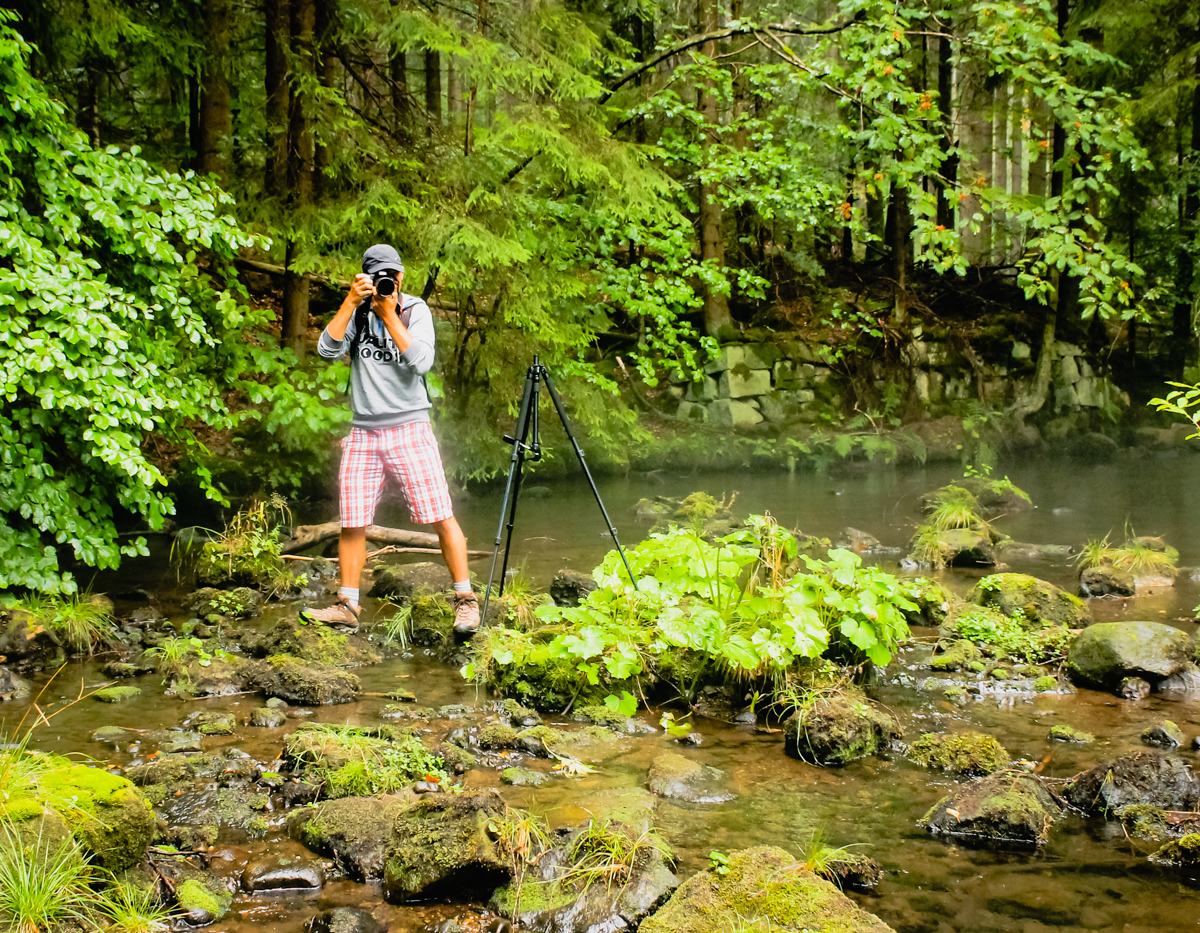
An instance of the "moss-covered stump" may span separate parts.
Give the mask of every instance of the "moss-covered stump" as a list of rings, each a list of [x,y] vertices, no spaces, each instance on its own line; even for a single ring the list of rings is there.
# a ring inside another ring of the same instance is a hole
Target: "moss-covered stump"
[[[359,677],[339,667],[315,662],[306,662],[290,656],[273,656],[245,665],[240,674],[246,684],[268,696],[303,705],[326,705],[353,701],[361,688]]]
[[[248,634],[242,639],[243,648],[250,656],[258,658],[289,656],[307,662],[340,667],[355,667],[379,663],[383,659],[363,638],[337,633],[327,626],[294,619],[283,619],[263,634]]]
[[[38,756],[31,779],[31,786],[24,791],[8,792],[0,803],[0,812],[15,823],[30,819],[44,820],[45,810],[56,811],[71,826],[76,839],[101,867],[114,871],[123,870],[140,861],[157,833],[157,825],[151,806],[128,779],[103,770],[73,763],[59,756]]]
[[[1176,840],[1169,841],[1156,852],[1149,857],[1150,862],[1157,865],[1173,868],[1194,869],[1200,866],[1200,833],[1191,833]]]
[[[1009,754],[993,736],[973,731],[951,734],[924,734],[909,747],[909,758],[922,766],[963,775],[982,776],[1008,767],[1011,759]]]
[[[892,740],[902,735],[902,730],[892,715],[876,707],[862,694],[851,692],[839,692],[819,699],[801,709],[785,722],[785,751],[810,763],[838,766],[877,753]]]
[[[252,617],[260,612],[264,604],[264,598],[257,590],[242,586],[229,590],[206,587],[196,590],[183,600],[183,608],[192,612],[202,620],[211,615],[216,615],[234,619],[244,619]]]
[[[776,847],[763,846],[731,853],[723,873],[710,869],[689,878],[661,909],[642,922],[638,933],[720,933],[733,930],[786,932],[821,931],[825,933],[890,933],[891,928],[874,916],[862,910],[832,884],[809,871],[784,850]]]
[[[923,822],[931,833],[974,845],[993,848],[1042,846],[1047,840],[1050,827],[1061,812],[1061,808],[1049,792],[1034,775],[1021,771],[1003,771],[976,780],[960,787],[941,799],[923,818]]]
[[[451,590],[453,581],[449,572],[442,563],[423,561],[409,564],[376,564],[372,569],[372,586],[367,595],[372,598],[406,600],[416,595],[439,593]]]
[[[1146,804],[1168,810],[1194,811],[1200,803],[1200,783],[1187,761],[1147,751],[1133,753],[1105,762],[1082,774],[1066,786],[1064,794],[1072,805],[1088,813],[1100,814],[1134,804]]]
[[[472,894],[486,894],[508,880],[511,875],[511,867],[488,828],[504,817],[506,806],[495,790],[467,790],[457,794],[426,794],[396,815],[386,852],[384,878],[385,894],[390,901],[399,902],[451,894],[458,900],[468,899]]]
[[[400,797],[382,796],[378,797],[353,797],[324,801],[291,817],[287,825],[289,833],[314,852],[331,859],[350,878],[359,882],[371,882],[383,879],[386,850],[397,815],[409,804]]]
[[[1184,670],[1192,659],[1193,639],[1183,631],[1161,623],[1142,621],[1122,621],[1091,625],[1077,637],[1068,655],[1067,670],[1074,681],[1085,686],[1115,691],[1126,677],[1142,678],[1153,684]]]
[[[997,609],[1009,616],[1020,616],[1030,627],[1041,627],[1048,624],[1080,629],[1092,622],[1091,612],[1086,603],[1078,597],[1050,583],[1029,575],[1016,573],[1000,573],[990,575],[981,580],[967,597],[968,601]]]
[[[665,752],[657,756],[652,763],[648,775],[648,787],[653,794],[660,797],[676,799],[691,803],[719,803],[733,799],[734,795],[723,787],[723,772],[717,769],[692,760],[676,752]]]
[[[639,921],[669,896],[680,884],[669,863],[666,846],[654,834],[636,830],[619,823],[593,823],[566,834],[553,848],[539,856],[536,866],[519,884],[513,882],[495,891],[488,905],[498,913],[515,921],[521,930],[531,933],[591,933],[595,931],[635,929]],[[621,860],[612,861],[611,852],[621,852]]]
[[[382,726],[375,729],[307,723],[285,738],[284,756],[309,784],[322,784],[325,796],[332,798],[368,796],[399,791],[418,781],[439,781],[445,779],[443,759],[431,753],[415,735],[396,727]]]

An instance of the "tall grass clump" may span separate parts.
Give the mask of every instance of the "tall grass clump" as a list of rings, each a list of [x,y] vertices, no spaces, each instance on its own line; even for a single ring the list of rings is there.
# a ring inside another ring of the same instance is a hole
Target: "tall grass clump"
[[[74,921],[88,928],[95,928],[93,917],[98,897],[92,887],[93,871],[72,838],[50,839],[44,835],[45,822],[41,823],[37,837],[30,839],[23,836],[16,823],[0,817],[0,927],[13,933],[42,933],[65,922]]]

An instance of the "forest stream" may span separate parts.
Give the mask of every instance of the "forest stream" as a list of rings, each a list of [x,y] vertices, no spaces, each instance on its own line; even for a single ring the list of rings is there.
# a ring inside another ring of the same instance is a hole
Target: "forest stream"
[[[856,902],[901,933],[1037,933],[1050,930],[1133,933],[1194,928],[1200,915],[1200,888],[1187,872],[1157,867],[1146,860],[1156,845],[1131,837],[1119,822],[1065,813],[1039,851],[1000,852],[963,847],[927,833],[921,818],[957,781],[911,764],[900,751],[834,768],[817,767],[785,755],[780,731],[697,716],[692,721],[701,743],[684,748],[659,729],[658,711],[642,711],[647,734],[625,737],[591,774],[555,777],[538,787],[501,786],[497,769],[468,770],[465,785],[498,788],[507,803],[545,814],[553,826],[586,822],[594,799],[618,789],[641,789],[654,756],[669,749],[721,770],[719,803],[656,802],[653,823],[678,856],[681,879],[710,866],[709,854],[770,843],[798,854],[816,833],[833,846],[851,846],[881,863],[885,873],[874,894],[852,894]],[[870,696],[897,716],[909,743],[923,733],[974,729],[994,735],[1018,762],[1048,778],[1066,778],[1120,754],[1144,749],[1138,734],[1156,720],[1171,719],[1183,729],[1185,745],[1171,754],[1192,760],[1191,739],[1200,734],[1197,694],[1156,692],[1139,701],[1081,688],[1072,693],[1033,693],[973,674],[944,674],[931,690],[927,665],[937,630],[916,628]],[[1188,454],[1156,457],[1135,452],[1108,465],[1046,459],[1008,465],[1008,477],[1031,496],[1036,509],[996,519],[1018,541],[1074,546],[1131,527],[1139,534],[1161,536],[1180,552],[1177,584],[1154,595],[1089,600],[1095,621],[1142,620],[1165,622],[1193,635],[1200,588],[1191,575],[1200,562],[1200,460]],[[197,710],[232,712],[239,723],[234,735],[206,736],[199,744],[207,754],[237,748],[260,762],[272,762],[299,721],[380,725],[390,690],[411,689],[419,705],[443,711],[416,726],[435,743],[463,724],[461,706],[493,706],[450,664],[416,647],[361,670],[362,692],[354,703],[291,709],[283,726],[253,729],[244,723],[260,699],[244,695],[185,700],[166,694],[158,674],[126,680],[144,691],[134,702],[105,705],[84,699],[32,731],[32,748],[97,759],[119,769],[150,759],[161,740]],[[869,558],[895,574],[919,516],[918,497],[957,476],[949,466],[921,470],[786,474],[645,475],[603,481],[599,489],[626,546],[637,543],[649,529],[631,510],[644,496],[683,496],[699,488],[721,499],[735,492],[734,516],[768,512],[784,527],[830,538],[850,525],[897,549],[893,557]],[[317,893],[236,894],[231,912],[210,930],[291,932],[316,913],[340,906],[365,907],[394,932],[470,929],[471,917],[502,930],[474,903],[388,904],[379,886],[348,881],[327,863],[327,881]],[[585,483],[527,486],[520,499],[511,558],[540,589],[564,566],[588,573],[612,546],[602,518]],[[119,574],[97,576],[92,591],[109,593],[122,616],[145,604],[130,597],[142,589],[171,620],[188,619],[180,604],[192,581],[180,582],[162,541],[152,558],[126,562]],[[274,794],[264,839],[225,831],[210,852],[213,871],[232,879],[266,855],[313,858],[282,826],[289,812]],[[66,665],[40,699],[47,715],[103,683],[99,659]],[[473,547],[490,550],[498,516],[499,491],[488,491],[458,503],[459,516]],[[1078,571],[1071,558],[1025,560],[1009,555],[1008,568],[1078,591]],[[950,591],[965,595],[985,571],[945,570],[933,576]],[[0,729],[11,735],[30,710],[29,698],[0,703]],[[1051,743],[1046,734],[1057,723],[1095,734],[1095,744]],[[247,624],[264,629],[297,611],[297,601],[280,601]],[[125,739],[106,745],[90,738],[99,726],[124,727]],[[966,685],[965,701],[945,698],[942,682]],[[174,806],[171,820],[186,823],[186,807],[166,801],[158,810]],[[379,520],[398,525],[402,517],[388,505]],[[513,761],[548,772],[550,760]],[[36,696],[49,675],[30,674]],[[330,518],[296,509],[297,521]],[[488,560],[475,560],[473,571],[485,575]]]

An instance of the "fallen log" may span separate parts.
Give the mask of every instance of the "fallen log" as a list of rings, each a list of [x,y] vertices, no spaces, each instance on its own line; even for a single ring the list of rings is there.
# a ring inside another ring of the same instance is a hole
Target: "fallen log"
[[[417,551],[440,553],[440,543],[436,534],[376,525],[366,527],[366,536],[369,541],[385,545],[393,545]],[[295,527],[291,538],[281,544],[280,553],[285,555],[296,553],[338,537],[340,533],[340,524],[337,520],[315,525],[304,525]],[[475,558],[487,556],[491,552],[481,551],[468,551],[468,557]]]

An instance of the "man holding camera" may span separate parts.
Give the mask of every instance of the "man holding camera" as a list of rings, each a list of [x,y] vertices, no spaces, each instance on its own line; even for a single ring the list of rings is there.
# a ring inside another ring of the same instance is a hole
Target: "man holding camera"
[[[454,516],[439,450],[429,422],[430,401],[424,378],[434,360],[434,329],[431,311],[422,299],[400,292],[404,269],[400,255],[388,244],[370,246],[347,296],[319,339],[318,353],[331,361],[348,354],[350,358],[352,430],[342,442],[343,454],[339,473],[341,529],[339,543],[341,586],[337,603],[324,609],[302,609],[302,616],[352,631],[358,628],[361,611],[359,583],[366,556],[366,527],[372,524],[387,474],[396,477],[414,523],[433,525],[454,584],[454,632],[467,637],[479,627],[479,607],[469,581],[466,540]]]

